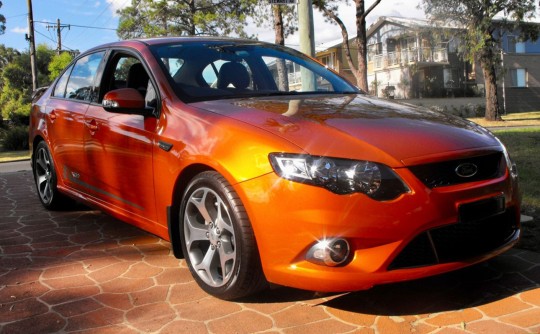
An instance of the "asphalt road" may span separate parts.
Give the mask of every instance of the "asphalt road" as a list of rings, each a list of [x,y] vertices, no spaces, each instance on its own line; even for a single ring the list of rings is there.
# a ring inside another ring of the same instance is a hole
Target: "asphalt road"
[[[21,171],[31,170],[30,160],[24,160],[22,161],[0,163],[0,173],[14,172]]]

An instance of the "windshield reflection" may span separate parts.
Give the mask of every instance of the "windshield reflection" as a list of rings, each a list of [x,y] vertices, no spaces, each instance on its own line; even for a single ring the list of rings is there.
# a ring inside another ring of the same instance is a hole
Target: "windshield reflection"
[[[217,41],[211,42],[194,41],[178,44],[158,45],[152,47],[152,51],[179,97],[186,102],[204,101],[229,98],[292,95],[319,94],[359,94],[359,90],[327,68],[298,52],[294,50],[269,44],[249,41],[243,42]]]

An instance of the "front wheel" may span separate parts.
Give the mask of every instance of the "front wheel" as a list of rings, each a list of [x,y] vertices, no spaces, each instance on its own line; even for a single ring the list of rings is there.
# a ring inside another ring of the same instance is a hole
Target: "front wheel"
[[[262,272],[255,237],[245,210],[238,196],[225,179],[219,174],[215,172],[203,172],[194,178],[185,191],[180,210],[180,234],[183,252],[190,271],[200,287],[210,294],[222,299],[230,300],[240,298],[255,293],[266,286],[266,281]]]

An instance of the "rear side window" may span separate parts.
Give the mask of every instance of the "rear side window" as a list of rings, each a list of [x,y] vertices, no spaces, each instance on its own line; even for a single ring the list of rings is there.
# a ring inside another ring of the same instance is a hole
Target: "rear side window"
[[[62,75],[58,81],[55,87],[53,94],[54,97],[58,97],[63,98],[65,95],[66,88],[69,76],[73,67],[74,66],[70,66]]]
[[[87,101],[96,101],[98,90],[94,85],[96,74],[105,52],[98,52],[86,56],[80,59],[75,63],[67,84],[66,94],[65,97],[71,99]]]

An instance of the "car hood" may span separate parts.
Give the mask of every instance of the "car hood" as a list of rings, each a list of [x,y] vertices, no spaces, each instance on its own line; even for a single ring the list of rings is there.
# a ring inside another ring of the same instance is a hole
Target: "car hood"
[[[320,96],[256,98],[234,99],[199,102],[191,104],[195,107],[227,116],[273,133],[295,144],[305,152],[314,155],[320,155],[377,161],[395,167],[445,159],[466,154],[475,154],[479,151],[500,148],[499,142],[486,130],[469,121],[461,118],[430,110],[362,95],[325,95]]]

